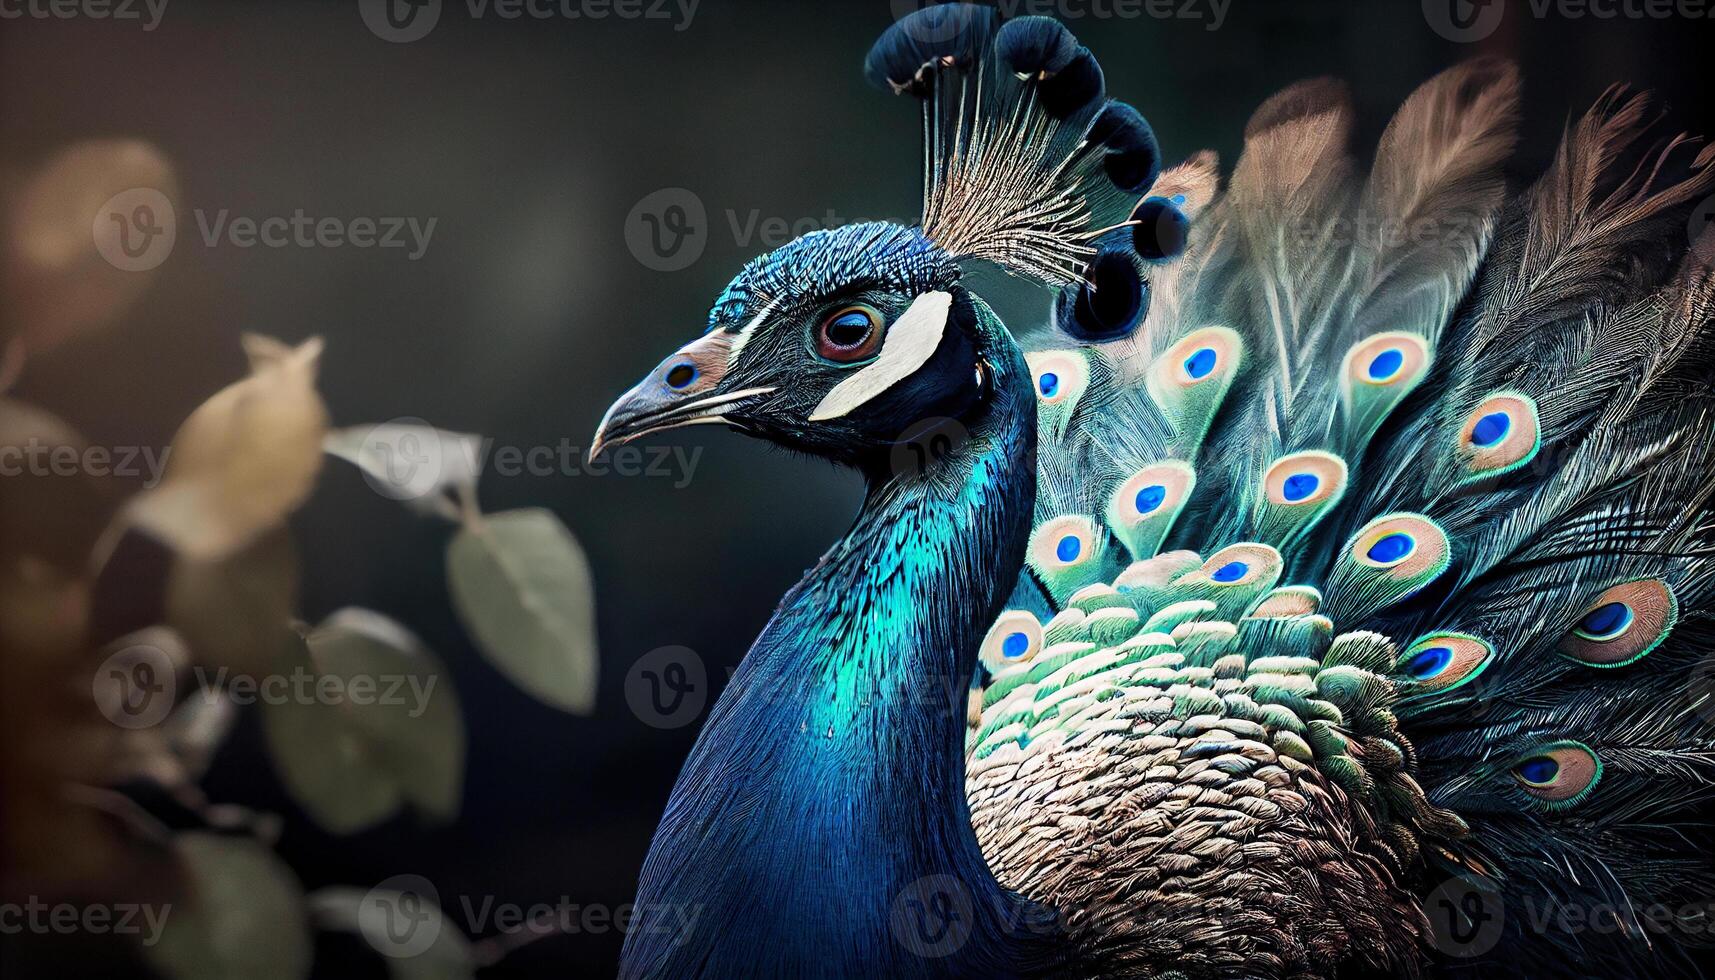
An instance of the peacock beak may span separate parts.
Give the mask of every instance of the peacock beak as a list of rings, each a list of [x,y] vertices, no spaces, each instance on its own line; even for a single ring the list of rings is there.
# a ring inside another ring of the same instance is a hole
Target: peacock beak
[[[592,440],[587,458],[594,460],[607,448],[617,446],[653,432],[690,425],[716,423],[735,424],[729,413],[748,402],[776,390],[772,387],[726,392],[716,391],[727,370],[732,334],[717,330],[680,349],[661,363],[639,383],[609,407]]]

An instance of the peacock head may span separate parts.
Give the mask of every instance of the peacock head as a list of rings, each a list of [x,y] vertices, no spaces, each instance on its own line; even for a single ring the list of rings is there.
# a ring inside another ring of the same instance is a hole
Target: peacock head
[[[688,425],[722,423],[786,447],[858,466],[887,453],[915,423],[929,417],[962,418],[993,389],[1005,331],[959,283],[959,266],[916,228],[873,221],[813,232],[750,262],[716,299],[704,335],[673,353],[609,408],[592,442],[591,455],[650,433]]]

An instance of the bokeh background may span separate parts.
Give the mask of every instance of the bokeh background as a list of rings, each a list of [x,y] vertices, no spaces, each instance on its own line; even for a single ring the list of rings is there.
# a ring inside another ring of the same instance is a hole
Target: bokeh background
[[[605,406],[668,352],[700,332],[710,300],[744,261],[801,230],[863,218],[911,219],[918,201],[918,121],[912,104],[867,89],[858,70],[866,49],[895,13],[886,0],[712,0],[639,6],[604,17],[501,17],[502,6],[447,0],[426,37],[399,44],[368,28],[357,1],[169,0],[158,22],[22,16],[0,20],[0,174],[24,174],[70,142],[110,136],[148,140],[177,172],[179,241],[148,290],[113,328],[32,360],[12,394],[53,410],[101,445],[160,447],[205,395],[244,373],[239,332],[326,339],[319,384],[335,421],[346,425],[409,417],[517,447],[585,447]],[[353,837],[331,837],[302,815],[274,777],[253,718],[242,717],[203,782],[211,798],[283,815],[278,851],[309,888],[415,874],[433,881],[453,922],[477,939],[495,934],[466,919],[462,901],[618,907],[630,899],[654,823],[702,718],[643,717],[635,663],[663,646],[689,647],[715,694],[785,590],[847,524],[860,490],[851,476],[706,427],[654,438],[687,451],[666,475],[483,475],[480,499],[489,510],[538,505],[555,511],[581,540],[595,573],[602,675],[596,712],[574,717],[526,697],[476,655],[448,604],[443,562],[450,525],[414,515],[376,493],[352,468],[330,464],[294,525],[303,567],[301,611],[308,620],[356,603],[407,623],[449,664],[464,708],[470,743],[461,817],[441,828],[405,816]],[[1352,83],[1365,148],[1413,86],[1457,60],[1488,52],[1518,59],[1526,77],[1520,178],[1541,168],[1565,122],[1619,80],[1657,91],[1678,128],[1715,132],[1707,56],[1715,47],[1715,18],[1535,14],[1528,0],[1491,0],[1505,12],[1492,34],[1470,43],[1449,39],[1419,0],[1234,0],[1218,21],[1209,0],[1067,0],[1019,8],[1063,14],[1104,63],[1111,93],[1138,104],[1154,125],[1170,162],[1209,146],[1231,165],[1248,112],[1273,91],[1299,78],[1333,73]],[[426,248],[241,247],[203,241],[193,215],[406,218],[435,223]],[[481,971],[486,979],[613,974],[622,937],[612,929],[544,937]],[[128,545],[102,589],[96,620],[108,638],[156,618],[159,569],[146,550]],[[0,972],[9,978],[77,974],[64,949],[0,935]],[[384,976],[382,964],[352,937],[320,940],[317,976]],[[992,283],[1002,313],[1018,325],[1040,314],[1045,301],[1009,283]],[[122,975],[107,961],[86,975]]]

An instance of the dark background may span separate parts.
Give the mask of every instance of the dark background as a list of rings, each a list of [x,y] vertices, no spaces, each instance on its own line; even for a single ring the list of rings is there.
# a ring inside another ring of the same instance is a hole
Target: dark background
[[[472,19],[463,0],[448,0],[433,33],[411,44],[386,43],[366,29],[355,4],[171,0],[160,24],[21,19],[0,21],[0,164],[26,168],[79,138],[129,135],[154,142],[175,162],[182,189],[179,242],[153,289],[117,329],[32,364],[17,396],[57,411],[99,444],[162,446],[191,407],[244,371],[238,332],[327,337],[320,387],[340,425],[412,416],[516,446],[585,446],[605,406],[669,351],[699,334],[710,300],[745,260],[779,242],[735,235],[755,218],[797,223],[914,217],[919,184],[915,106],[866,89],[858,65],[891,16],[887,2],[701,2],[685,30],[678,19]],[[295,525],[304,565],[303,616],[313,621],[346,604],[372,606],[408,624],[450,663],[465,707],[471,745],[462,820],[429,830],[406,818],[348,840],[325,836],[297,812],[272,777],[253,718],[244,720],[207,780],[211,796],[287,815],[280,851],[310,888],[416,873],[433,880],[453,921],[468,929],[458,899],[614,905],[629,901],[650,834],[697,724],[663,731],[629,710],[625,674],[638,657],[665,644],[692,647],[719,686],[786,589],[848,521],[859,489],[850,476],[705,427],[656,439],[706,449],[690,479],[587,475],[484,479],[484,507],[548,506],[578,534],[596,571],[603,679],[594,717],[567,716],[521,695],[475,655],[448,608],[442,567],[448,525],[414,516],[373,492],[348,466],[332,465]],[[1543,165],[1563,124],[1617,80],[1657,90],[1682,129],[1715,131],[1706,91],[1715,20],[1535,17],[1527,0],[1510,0],[1500,29],[1477,45],[1438,37],[1417,0],[1235,0],[1218,31],[1205,19],[1087,16],[1069,22],[1103,62],[1111,94],[1136,103],[1155,125],[1169,162],[1212,146],[1229,168],[1252,107],[1299,77],[1333,73],[1351,81],[1359,110],[1362,153],[1414,85],[1457,60],[1488,51],[1520,60],[1526,78],[1521,177]],[[401,249],[204,247],[189,209],[249,216],[408,216],[439,219],[426,254],[413,263]],[[673,186],[690,190],[707,210],[702,258],[678,272],[650,269],[627,246],[626,217],[645,195]],[[611,932],[547,938],[513,954],[485,978],[613,974],[621,937]],[[1016,326],[1042,302],[1009,289],[1000,306]],[[1067,0],[1061,11],[1114,11],[1108,0]],[[323,965],[324,975],[349,975],[356,965]],[[335,947],[326,963],[359,963]]]

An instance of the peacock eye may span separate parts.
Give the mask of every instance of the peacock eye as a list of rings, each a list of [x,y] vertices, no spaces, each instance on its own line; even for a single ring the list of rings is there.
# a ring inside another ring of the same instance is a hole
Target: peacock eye
[[[840,363],[851,363],[871,357],[879,347],[882,334],[882,318],[878,311],[867,305],[858,304],[841,308],[824,319],[817,331],[817,350],[821,357]]]

